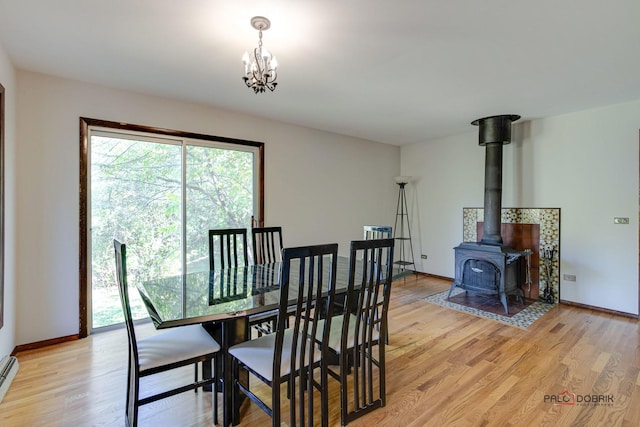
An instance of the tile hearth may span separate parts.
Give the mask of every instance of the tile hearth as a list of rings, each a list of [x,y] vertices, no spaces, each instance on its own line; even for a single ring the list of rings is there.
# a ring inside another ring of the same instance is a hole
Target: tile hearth
[[[455,303],[447,299],[448,290],[430,296],[425,298],[427,302],[477,316],[497,321],[508,325],[526,329],[530,326],[543,315],[556,306],[555,304],[549,304],[538,301],[533,302],[521,311],[509,317],[505,315],[497,314],[471,307]],[[452,297],[466,291],[460,289],[455,289],[452,294]]]

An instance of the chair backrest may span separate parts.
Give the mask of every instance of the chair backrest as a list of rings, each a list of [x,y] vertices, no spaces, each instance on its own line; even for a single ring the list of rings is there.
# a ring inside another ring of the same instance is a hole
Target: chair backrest
[[[349,274],[344,310],[356,315],[358,329],[363,338],[369,336],[369,329],[378,328],[382,334],[382,328],[386,328],[386,315],[390,295],[393,270],[393,253],[394,243],[393,239],[376,239],[372,240],[352,241],[350,249]],[[348,328],[348,322],[344,322],[343,327]]]
[[[283,247],[282,231],[282,227],[279,226],[275,227],[256,227],[251,229],[252,237],[253,257],[254,263],[259,264],[273,263],[280,260]]]
[[[387,314],[390,295],[393,270],[393,253],[394,243],[393,239],[375,239],[375,240],[351,241],[348,285],[344,308],[345,314],[349,312],[355,316],[344,316],[343,329],[341,348],[345,348],[348,333],[350,320],[356,323],[350,327],[355,332],[356,342],[368,345],[375,345],[377,340],[372,340],[373,336],[385,337],[387,332]],[[384,357],[384,339],[380,339],[380,358]]]
[[[138,359],[137,344],[133,321],[130,307],[128,289],[126,266],[126,245],[114,240],[115,259],[116,267],[116,274],[120,299],[129,341],[130,359],[130,363],[134,363],[136,370],[138,365]]]
[[[276,330],[273,372],[274,377],[281,375],[282,351],[286,327],[289,326],[288,333],[293,334],[288,350],[291,354],[289,372],[296,372],[297,367],[314,365],[313,361],[317,351],[321,352],[321,360],[326,377],[327,352],[331,318],[335,295],[338,244],[320,245],[283,249],[280,292],[280,302]],[[295,375],[291,375],[289,381],[291,393],[295,396]],[[296,419],[296,405],[292,402],[290,406],[291,421]],[[318,333],[318,326],[324,318],[327,324],[322,333]],[[304,415],[304,404],[298,399],[300,415]],[[313,378],[312,373],[306,373],[303,378]],[[313,418],[312,412],[309,415],[311,425]]]
[[[343,372],[350,366],[353,380],[348,392],[346,387],[341,395],[341,414],[343,425],[385,404],[386,389],[385,372],[385,343],[387,335],[387,316],[392,280],[394,239],[374,239],[374,240],[351,241],[347,295],[345,301],[339,352],[342,380],[346,382],[346,376]],[[377,353],[373,350],[377,345]],[[377,379],[375,367],[377,367]]]
[[[363,227],[364,235],[364,240],[383,239],[387,239],[392,237],[392,226],[364,225]]]
[[[230,268],[234,268],[242,265],[247,266],[248,262],[247,231],[245,228],[236,228],[232,229],[215,229],[209,230],[209,252],[210,270]],[[215,263],[217,259],[220,263]]]

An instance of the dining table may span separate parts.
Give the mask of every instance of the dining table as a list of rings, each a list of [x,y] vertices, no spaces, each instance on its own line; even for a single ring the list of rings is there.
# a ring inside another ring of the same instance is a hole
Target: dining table
[[[218,391],[222,391],[223,417],[223,425],[228,426],[231,422],[232,407],[231,360],[227,350],[232,346],[250,338],[249,318],[271,312],[276,313],[280,302],[281,262],[265,264],[257,264],[214,270],[205,270],[140,282],[136,286],[152,321],[157,329],[169,328],[195,324],[201,324],[220,344],[223,357],[217,363],[216,367],[221,373],[222,382],[218,386]],[[336,299],[346,295],[349,275],[349,257],[338,256],[335,287]],[[407,274],[408,270],[393,269],[393,281]],[[290,287],[290,302],[294,302],[297,295],[292,276]],[[241,372],[240,381],[248,384],[248,372]],[[202,375],[211,375],[211,366],[204,366]]]

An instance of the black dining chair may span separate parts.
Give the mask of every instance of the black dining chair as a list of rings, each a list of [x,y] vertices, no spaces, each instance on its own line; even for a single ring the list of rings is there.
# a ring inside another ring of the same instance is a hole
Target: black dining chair
[[[281,261],[281,252],[283,248],[282,227],[278,226],[270,227],[252,227],[251,231],[252,239],[253,259],[255,264],[270,264]],[[275,330],[275,323],[277,319],[277,311],[254,316],[250,320],[252,326],[259,336],[271,333]]]
[[[254,263],[261,264],[273,263],[281,260],[281,252],[283,248],[282,227],[278,226],[271,227],[254,227],[251,229],[253,254]]]
[[[392,238],[392,227],[390,226],[368,225],[364,225],[363,228],[364,233],[363,240],[381,239],[385,239]]]
[[[209,230],[209,238],[208,236],[210,270],[233,268],[240,266],[248,266],[247,230],[244,228],[228,228],[226,229],[213,229]]]
[[[239,423],[238,399],[240,391],[272,417],[273,427],[280,427],[282,418],[281,405],[282,384],[287,384],[286,393],[290,400],[289,425],[314,425],[314,389],[320,393],[320,425],[328,427],[328,384],[327,351],[336,279],[338,244],[322,245],[283,249],[279,308],[275,333],[263,336],[232,346],[229,350],[232,363],[234,411],[233,424]],[[241,367],[271,388],[271,407],[245,385],[238,380]],[[321,321],[330,325],[319,334],[318,328]],[[287,328],[287,319],[292,320]]]
[[[393,238],[392,231],[392,226],[367,225],[363,225],[364,235],[364,240],[384,239],[388,239]],[[388,345],[388,330],[387,335],[385,339]]]
[[[115,257],[118,287],[128,336],[128,345],[129,349],[127,390],[125,412],[126,424],[130,427],[135,427],[138,423],[138,410],[140,406],[190,390],[194,390],[218,382],[218,372],[214,369],[212,378],[204,378],[198,381],[198,363],[211,364],[220,354],[220,346],[205,330],[201,325],[192,325],[173,328],[151,336],[138,339],[136,335],[129,300],[126,264],[126,245],[114,240]],[[193,383],[185,385],[145,397],[140,399],[140,379],[155,374],[194,364],[195,376]],[[213,405],[213,422],[217,425],[217,393],[214,389],[212,393]]]
[[[385,340],[379,338],[387,333],[387,317],[392,279],[393,239],[351,241],[348,285],[343,314],[334,317],[329,327],[331,331],[328,347],[339,358],[339,368],[337,372],[329,367],[328,373],[340,382],[341,416],[342,426],[386,404],[385,361]],[[353,380],[348,381],[349,371]]]

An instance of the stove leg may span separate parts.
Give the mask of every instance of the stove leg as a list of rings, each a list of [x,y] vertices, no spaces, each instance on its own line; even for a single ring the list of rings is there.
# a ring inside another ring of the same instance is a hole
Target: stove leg
[[[505,314],[509,314],[507,302],[507,297],[505,293],[501,291],[500,295],[500,299],[503,306],[505,310]]]
[[[448,299],[449,299],[453,290],[454,290],[456,286],[457,286],[455,282],[451,285],[447,298]]]

